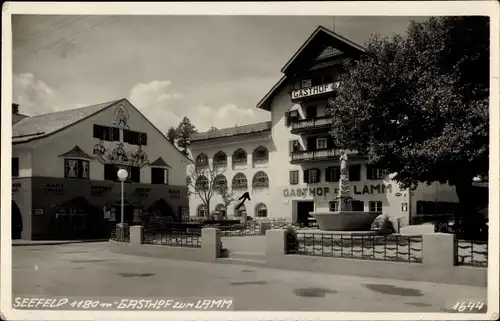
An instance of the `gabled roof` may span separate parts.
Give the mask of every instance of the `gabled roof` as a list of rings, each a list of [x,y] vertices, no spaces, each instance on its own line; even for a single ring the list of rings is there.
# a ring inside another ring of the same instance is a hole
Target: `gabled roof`
[[[125,98],[112,101],[80,108],[69,110],[45,114],[32,117],[26,118],[13,125],[12,132],[12,144],[19,144],[42,138],[49,136],[78,123],[106,109],[116,105],[121,102],[125,102],[137,111],[143,118],[147,122],[167,140],[175,149],[180,154],[188,161],[193,162],[190,158],[182,153],[167,139],[166,135],[162,132],[146,117],[134,106]]]
[[[362,54],[365,50],[363,47],[321,26],[319,26],[302,45],[288,61],[280,71],[285,74],[257,104],[257,108],[270,111],[270,105],[275,96],[283,87],[287,82],[288,77],[293,75],[298,70],[303,71],[319,69],[335,64],[331,60],[341,55],[354,56]]]
[[[271,124],[270,120],[265,122],[257,123],[241,126],[234,127],[215,130],[208,131],[194,134],[190,137],[190,141],[192,142],[218,138],[229,137],[239,135],[243,135],[247,134],[267,131],[271,131]]]
[[[150,166],[167,167],[171,168],[171,166],[166,163],[162,158],[163,157],[160,157],[153,162],[149,164]]]
[[[303,65],[306,60],[310,62],[312,56],[318,60],[323,59],[337,55],[340,53],[353,54],[361,54],[366,50],[361,46],[321,26],[319,26],[306,41],[289,60],[281,70],[281,73],[288,74],[299,65]]]
[[[14,124],[12,130],[12,144],[22,143],[41,138],[46,137],[57,132],[77,123],[123,100],[123,99],[103,103],[80,108],[45,114],[26,118]]]
[[[60,155],[59,156],[59,157],[66,158],[75,157],[80,158],[84,158],[91,159],[93,158],[86,153],[77,145],[75,145],[71,150],[67,152]]]

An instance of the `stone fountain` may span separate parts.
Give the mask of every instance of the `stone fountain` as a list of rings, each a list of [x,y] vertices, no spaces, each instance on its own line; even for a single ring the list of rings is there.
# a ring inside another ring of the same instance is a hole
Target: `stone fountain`
[[[353,198],[351,197],[347,163],[348,159],[346,151],[342,151],[340,157],[340,174],[338,194],[334,201],[338,204],[337,211],[317,212],[312,212],[310,213],[317,221],[319,229],[323,231],[366,231],[369,233],[372,222],[382,213],[378,212],[352,211],[352,203]]]

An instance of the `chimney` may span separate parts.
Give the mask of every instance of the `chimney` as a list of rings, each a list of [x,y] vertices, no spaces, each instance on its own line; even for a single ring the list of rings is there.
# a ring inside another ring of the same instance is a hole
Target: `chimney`
[[[13,103],[12,104],[12,114],[19,114],[19,104]]]

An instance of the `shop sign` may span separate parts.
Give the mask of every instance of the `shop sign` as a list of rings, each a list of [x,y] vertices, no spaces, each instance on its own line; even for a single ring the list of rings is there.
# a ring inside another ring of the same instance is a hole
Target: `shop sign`
[[[293,100],[320,94],[332,92],[337,88],[339,87],[340,83],[341,82],[336,82],[332,83],[329,83],[302,89],[292,91],[291,95]]]
[[[64,185],[62,184],[45,184],[45,192],[48,193],[56,195],[64,195]]]
[[[42,208],[35,208],[34,211],[34,215],[37,216],[43,216],[44,214],[44,209]]]
[[[136,194],[139,196],[143,196],[145,197],[149,196],[150,191],[151,193],[151,188],[136,188]]]
[[[91,196],[98,197],[103,197],[108,189],[108,187],[92,185],[91,184],[90,191]]]
[[[21,187],[21,183],[12,183],[12,194],[14,194],[18,192]]]
[[[330,188],[328,187],[316,187],[314,188],[296,188],[284,189],[283,192],[284,197],[305,197],[309,196],[313,197],[318,196],[324,196],[330,192]]]
[[[319,197],[326,196],[332,191],[334,195],[338,195],[338,188],[322,187],[313,187],[309,188],[287,188],[283,190],[283,197]],[[383,194],[392,193],[392,185],[390,184],[387,185],[383,184],[379,184],[375,185],[365,185],[362,187],[354,185],[353,188],[353,192],[355,195],[374,194]]]
[[[354,194],[358,195],[371,194],[388,194],[392,193],[392,185],[390,184],[387,185],[383,184],[379,184],[375,185],[364,185],[361,191],[358,188],[358,186],[354,186]]]
[[[401,211],[404,212],[408,211],[408,203],[406,202],[402,202],[401,205]]]
[[[169,198],[173,198],[178,199],[180,198],[180,190],[176,189],[169,189],[168,192]]]

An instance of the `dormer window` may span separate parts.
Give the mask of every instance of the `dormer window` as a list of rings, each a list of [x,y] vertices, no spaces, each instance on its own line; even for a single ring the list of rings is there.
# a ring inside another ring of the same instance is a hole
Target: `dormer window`
[[[90,169],[89,165],[89,161],[85,160],[77,159],[64,159],[65,163],[64,176],[66,178],[70,178],[89,179],[90,175],[89,176]]]

